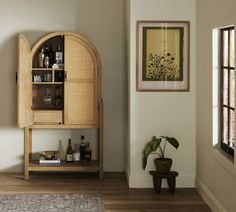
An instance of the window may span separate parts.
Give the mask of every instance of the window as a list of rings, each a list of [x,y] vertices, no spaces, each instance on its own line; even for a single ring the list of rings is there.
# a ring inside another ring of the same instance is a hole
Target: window
[[[220,109],[220,133],[219,137],[221,142],[221,149],[225,152],[232,157],[234,157],[235,139],[235,74],[234,41],[234,27],[228,27],[220,29],[220,49],[219,47],[220,53]]]

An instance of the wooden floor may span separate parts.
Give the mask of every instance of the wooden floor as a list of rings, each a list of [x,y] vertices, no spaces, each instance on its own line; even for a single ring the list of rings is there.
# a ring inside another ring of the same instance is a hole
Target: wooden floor
[[[75,193],[98,194],[103,195],[106,211],[115,212],[121,211],[123,212],[127,211],[134,212],[155,212],[153,211],[162,212],[209,212],[211,211],[196,191],[195,189],[178,189],[177,187],[175,194],[171,194],[166,188],[162,190],[161,194],[156,193],[153,189],[129,189],[126,180],[125,173],[105,173],[104,180],[99,180],[94,174],[46,174],[35,174],[31,176],[29,181],[25,181],[22,175],[16,174],[0,174],[0,193]]]

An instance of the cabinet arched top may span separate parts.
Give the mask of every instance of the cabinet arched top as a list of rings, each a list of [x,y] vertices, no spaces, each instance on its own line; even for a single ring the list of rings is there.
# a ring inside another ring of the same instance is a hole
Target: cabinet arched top
[[[88,51],[91,55],[91,56],[98,67],[98,68],[101,72],[101,62],[100,57],[97,50],[93,44],[83,36],[79,34],[70,32],[53,32],[43,37],[38,41],[36,43],[33,47],[31,51],[32,57],[34,57],[34,56],[42,45],[48,40],[55,37],[59,37],[61,36],[63,37],[68,36],[72,36],[80,42]]]

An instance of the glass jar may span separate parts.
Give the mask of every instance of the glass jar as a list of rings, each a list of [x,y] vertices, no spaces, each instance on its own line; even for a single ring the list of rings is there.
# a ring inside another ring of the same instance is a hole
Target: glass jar
[[[46,95],[43,96],[43,104],[51,104],[52,102],[52,97],[50,93],[50,91],[47,87],[46,91]]]

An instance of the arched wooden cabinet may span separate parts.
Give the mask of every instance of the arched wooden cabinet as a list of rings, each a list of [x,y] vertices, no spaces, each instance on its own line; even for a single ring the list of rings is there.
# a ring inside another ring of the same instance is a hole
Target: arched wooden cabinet
[[[67,171],[71,172],[76,171],[93,172],[98,172],[101,179],[103,175],[103,104],[101,94],[101,66],[99,54],[93,45],[87,39],[80,35],[68,32],[55,32],[45,36],[36,43],[31,49],[25,36],[20,34],[18,39],[18,53],[17,90],[17,123],[19,127],[24,128],[24,167],[25,179],[29,179],[29,173],[35,171]],[[32,146],[32,128],[44,128],[48,129],[59,128],[98,128],[98,160],[89,162],[81,162],[77,164],[63,164],[59,166],[43,166],[31,160]],[[46,46],[50,46],[55,50],[59,44],[64,56],[64,63],[50,68],[44,68],[40,67],[38,56],[41,48]],[[56,95],[60,96],[60,104],[57,104],[54,100]]]

